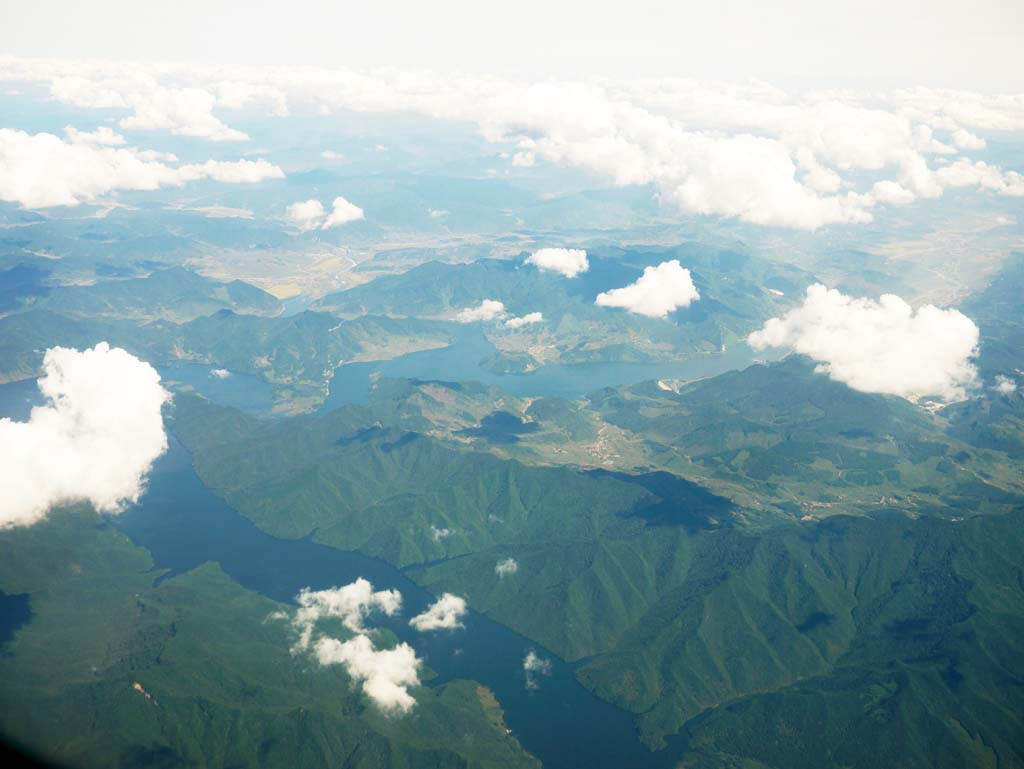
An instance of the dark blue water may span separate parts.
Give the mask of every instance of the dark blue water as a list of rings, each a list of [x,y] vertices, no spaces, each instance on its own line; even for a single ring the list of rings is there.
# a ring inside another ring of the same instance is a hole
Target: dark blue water
[[[484,438],[492,443],[501,444],[511,444],[519,441],[521,435],[526,435],[537,431],[541,428],[536,422],[527,422],[512,413],[505,411],[496,411],[483,417],[478,427],[468,428],[459,431],[459,434]]]
[[[547,365],[527,374],[496,374],[480,365],[495,353],[495,349],[477,326],[469,326],[455,330],[455,340],[449,347],[412,353],[387,361],[347,364],[335,370],[328,396],[320,411],[326,412],[351,403],[366,403],[372,383],[378,377],[457,381],[475,381],[498,387],[515,396],[560,397],[575,399],[602,388],[634,384],[655,379],[695,379],[713,376],[751,365],[755,359],[753,351],[742,343],[722,353],[698,355],[684,361],[657,363],[611,362]]]
[[[5,417],[20,421],[27,420],[32,407],[41,403],[42,399],[35,380],[24,380],[0,385],[0,418]],[[32,617],[28,594],[7,594],[0,590],[0,652],[12,638],[16,630]]]
[[[0,653],[2,653],[8,643],[13,637],[16,630],[31,619],[32,615],[29,594],[10,594],[0,591]]]
[[[477,680],[492,689],[505,710],[506,722],[523,745],[552,769],[647,767],[671,767],[683,748],[679,736],[664,750],[650,753],[637,739],[632,716],[594,696],[575,680],[572,667],[508,628],[472,611],[466,616],[464,629],[436,634],[422,634],[409,628],[407,619],[423,610],[435,598],[391,565],[358,553],[341,551],[305,540],[282,540],[269,536],[212,494],[194,473],[187,452],[174,440],[171,449],[154,467],[146,494],[139,505],[111,520],[134,541],[152,553],[157,569],[170,571],[161,578],[186,571],[208,561],[216,561],[237,583],[278,601],[291,601],[303,586],[319,589],[348,584],[360,576],[369,579],[377,589],[399,589],[403,596],[403,616],[374,622],[389,628],[410,645],[438,677],[428,682],[433,685],[459,678]],[[522,663],[531,648],[553,663],[550,676],[535,676],[539,688],[527,689]]]

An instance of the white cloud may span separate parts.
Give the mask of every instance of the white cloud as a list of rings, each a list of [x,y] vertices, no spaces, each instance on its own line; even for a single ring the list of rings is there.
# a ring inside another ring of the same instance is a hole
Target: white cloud
[[[700,295],[693,283],[689,270],[681,267],[679,260],[671,260],[658,265],[646,267],[641,277],[634,283],[624,287],[599,294],[596,299],[596,305],[625,308],[631,312],[651,317],[663,317],[680,307],[687,307],[692,302],[699,299]]]
[[[231,373],[228,369],[218,368],[210,370],[210,375],[216,378],[221,379],[226,379],[230,377]]]
[[[526,689],[535,689],[539,688],[538,676],[550,676],[552,671],[552,664],[550,660],[544,659],[537,655],[535,651],[531,649],[524,658],[523,665],[525,675]]]
[[[54,77],[51,83],[50,90],[51,96],[58,101],[78,107],[101,109],[102,108],[127,108],[128,106],[115,83],[103,83],[78,75],[64,75]]]
[[[364,213],[362,209],[352,204],[343,197],[337,197],[333,202],[332,211],[328,214],[323,206],[318,200],[312,199],[291,204],[286,208],[286,219],[302,231],[307,231],[313,229],[327,229],[342,225],[349,222],[364,219]]]
[[[327,160],[338,162],[343,161],[346,159],[343,154],[333,150],[328,149],[321,152],[321,157]]]
[[[319,227],[325,218],[325,210],[319,200],[311,199],[304,201],[299,201],[288,206],[286,210],[286,219],[302,231],[306,231]]]
[[[90,132],[80,131],[70,125],[66,125],[64,130],[67,140],[72,143],[92,144],[106,146],[118,146],[126,144],[125,138],[106,126],[101,126]]]
[[[207,179],[228,183],[251,183],[285,176],[280,168],[263,160],[213,161],[197,164],[168,165],[176,160],[173,156],[127,148],[104,146],[76,137],[75,141],[67,141],[48,133],[31,134],[11,129],[0,129],[0,200],[18,203],[27,208],[43,208],[55,206],[76,206],[117,190],[153,190],[167,186],[179,187],[189,182]]]
[[[454,319],[460,323],[485,322],[503,318],[507,314],[504,304],[498,300],[485,299],[478,306],[461,309]]]
[[[214,141],[243,141],[249,138],[245,133],[228,127],[211,113],[216,100],[215,96],[207,91],[199,88],[174,88],[154,87],[131,92],[126,99],[134,114],[120,120],[118,124],[126,130],[166,130],[174,134],[208,139]]]
[[[251,160],[243,159],[236,161],[221,161],[209,160],[202,163],[185,165],[178,168],[184,179],[188,181],[208,178],[215,181],[232,184],[247,183],[257,183],[264,180],[284,178],[284,173],[280,168],[263,159]]]
[[[532,312],[520,317],[514,317],[509,319],[505,322],[505,326],[513,329],[523,327],[521,326],[530,325],[543,322],[543,316],[541,312]]]
[[[368,580],[360,578],[346,586],[315,591],[305,587],[298,595],[299,608],[291,619],[292,627],[300,633],[292,650],[293,654],[309,650],[322,666],[341,664],[354,682],[360,683],[363,691],[377,707],[388,714],[404,714],[414,706],[415,701],[408,688],[419,685],[419,669],[421,662],[410,645],[402,643],[391,649],[377,649],[370,635],[374,631],[364,627],[364,622],[375,610],[392,617],[400,611],[403,598],[398,590],[375,591]],[[330,618],[340,619],[346,629],[355,635],[344,641],[324,635],[312,640],[318,622]],[[270,619],[288,619],[287,612],[276,612],[270,615]]]
[[[415,704],[415,700],[409,693],[409,688],[420,684],[418,673],[421,663],[412,647],[402,642],[392,649],[384,650],[376,649],[371,639],[366,634],[360,634],[344,642],[328,637],[319,638],[315,648],[315,655],[321,665],[342,664],[348,674],[354,681],[361,682],[364,693],[385,713],[400,714],[409,712]]]
[[[443,629],[463,628],[462,619],[466,611],[466,601],[462,598],[449,593],[445,593],[424,612],[412,618],[409,623],[413,627],[422,632]]]
[[[514,574],[518,571],[518,564],[516,560],[512,558],[507,558],[496,563],[495,568],[495,572],[499,578]]]
[[[450,536],[454,532],[448,528],[439,528],[432,525],[430,528],[432,538],[435,543],[440,542]]]
[[[213,114],[212,109],[219,100],[213,93],[198,87],[164,87],[156,77],[142,70],[115,77],[88,78],[80,75],[58,76],[51,81],[51,96],[56,100],[79,107],[95,109],[131,109],[132,114],[119,120],[118,124],[126,130],[166,130],[173,134],[207,139],[214,141],[243,141],[249,138],[245,133],[229,127]],[[244,83],[219,83],[218,88],[224,106],[239,107],[258,96],[268,93],[268,88]],[[287,114],[286,108],[283,113],[278,109],[273,114]]]
[[[915,201],[915,194],[898,183],[890,180],[883,180],[874,184],[870,193],[873,198],[879,202],[895,205],[904,205]]]
[[[943,187],[960,187],[975,186],[996,192],[1002,195],[1017,197],[1024,196],[1024,175],[1014,171],[1004,172],[997,167],[982,161],[971,161],[963,158],[937,170],[934,176]]]
[[[543,270],[556,271],[569,278],[573,278],[589,269],[586,251],[581,249],[551,248],[542,248],[532,254],[526,259],[525,263],[534,265]]]
[[[957,148],[970,151],[983,150],[986,146],[986,141],[980,137],[962,128],[957,128],[952,133],[952,138],[953,142]]]
[[[287,117],[289,113],[286,94],[281,89],[263,84],[250,82],[242,80],[230,80],[216,83],[214,87],[217,105],[235,109],[243,109],[251,105],[263,104],[269,106],[269,113],[278,117]]]
[[[61,502],[87,501],[102,512],[117,513],[125,502],[136,502],[143,490],[144,479],[154,461],[168,447],[160,408],[169,397],[153,367],[122,350],[102,343],[83,351],[59,347],[49,348],[44,359],[44,375],[37,384],[47,403],[33,409],[27,422],[0,420],[0,527],[32,524],[43,518],[50,507]]]
[[[874,206],[942,195],[944,188],[928,158],[981,149],[986,139],[977,132],[1024,130],[1024,95],[992,95],[924,88],[859,93],[847,90],[789,93],[762,82],[730,83],[671,78],[658,79],[525,82],[492,78],[446,77],[420,71],[380,70],[362,73],[345,68],[124,65],[108,62],[50,61],[0,58],[0,81],[49,83],[54,98],[80,106],[133,111],[121,125],[158,127],[178,133],[220,139],[243,137],[212,114],[212,107],[265,103],[273,114],[287,114],[288,102],[302,103],[314,111],[411,112],[442,120],[474,123],[486,140],[502,145],[502,154],[519,167],[545,161],[582,169],[622,185],[651,185],[663,203],[687,214],[733,217],[753,224],[814,229],[825,225],[870,222]],[[906,191],[894,197],[870,192],[877,181],[892,181]],[[996,191],[1013,195],[1017,185],[1005,179]]]
[[[1014,379],[1005,375],[996,375],[994,389],[1001,394],[1008,395],[1012,394],[1017,391],[1018,386]]]
[[[322,226],[322,229],[328,229],[354,221],[361,220],[365,218],[363,210],[359,207],[351,203],[343,197],[338,196],[334,199],[331,213],[327,217]]]
[[[949,400],[961,399],[977,381],[977,372],[971,361],[976,352],[979,335],[978,327],[959,311],[926,305],[916,311],[896,295],[883,295],[878,302],[865,298],[852,298],[817,283],[808,288],[803,304],[779,318],[774,318],[748,337],[749,344],[756,349],[786,347],[819,361],[817,370],[859,391],[896,395],[910,399],[933,395]]]
[[[401,610],[402,597],[398,590],[374,591],[371,583],[367,579],[360,578],[346,586],[316,591],[306,588],[301,591],[297,597],[300,606],[292,623],[300,634],[295,648],[301,650],[309,646],[316,623],[325,618],[340,618],[346,628],[356,633],[363,632],[363,621],[371,612],[378,610],[389,617]]]

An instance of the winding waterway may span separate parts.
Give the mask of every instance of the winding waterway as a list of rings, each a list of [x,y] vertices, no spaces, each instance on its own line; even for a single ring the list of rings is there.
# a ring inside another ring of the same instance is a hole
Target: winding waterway
[[[407,618],[423,610],[435,598],[400,571],[382,561],[354,552],[344,552],[306,540],[283,540],[269,536],[210,492],[195,474],[188,452],[172,437],[170,450],[155,464],[143,500],[111,521],[135,542],[150,551],[163,580],[212,560],[242,586],[278,601],[291,601],[304,586],[319,589],[348,584],[360,576],[369,579],[377,589],[398,589],[403,593],[404,616],[378,622],[409,643],[437,676],[427,683],[432,686],[455,679],[472,679],[492,688],[504,709],[506,721],[522,744],[551,769],[671,768],[685,746],[683,733],[671,739],[666,749],[652,753],[638,741],[633,715],[596,697],[577,682],[572,667],[528,639],[478,613],[470,612],[462,629],[451,633],[423,634],[410,629]],[[745,346],[721,355],[706,356],[672,364],[603,363],[545,367],[524,375],[494,374],[479,365],[494,349],[477,329],[465,329],[450,347],[406,355],[390,361],[346,365],[337,370],[324,410],[367,400],[372,383],[378,376],[483,381],[515,394],[576,397],[601,387],[628,384],[654,378],[694,379],[749,365],[752,353]],[[251,376],[212,377],[209,366],[178,364],[160,368],[164,378],[185,382],[213,400],[254,413],[269,413],[272,403],[270,386]],[[0,386],[0,415],[23,420],[39,397],[33,382],[18,382]],[[528,688],[522,661],[531,650],[552,663],[549,675],[534,676],[535,686]],[[12,626],[28,621],[19,598],[0,603]]]
[[[650,752],[638,741],[632,715],[594,696],[575,680],[572,666],[510,629],[471,610],[460,630],[435,634],[422,634],[408,627],[408,618],[424,610],[435,598],[397,569],[380,560],[354,552],[341,551],[305,540],[280,540],[265,533],[210,492],[195,474],[187,451],[174,439],[170,451],[155,464],[146,494],[139,505],[110,520],[131,539],[151,552],[157,570],[168,570],[160,579],[189,570],[207,561],[215,561],[240,585],[278,601],[292,601],[302,587],[320,589],[347,584],[362,576],[379,589],[398,589],[403,595],[403,616],[375,621],[412,645],[429,668],[438,674],[428,686],[460,678],[478,681],[493,690],[505,711],[505,721],[525,747],[551,769],[650,767],[671,767],[683,748],[679,736],[664,751]],[[551,663],[550,675],[535,675],[536,688],[528,688],[523,667],[524,656],[532,650]]]

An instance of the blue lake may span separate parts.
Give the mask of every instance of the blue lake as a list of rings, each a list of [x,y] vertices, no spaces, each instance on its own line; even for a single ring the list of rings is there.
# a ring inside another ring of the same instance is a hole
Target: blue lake
[[[226,376],[217,376],[213,372],[217,368],[211,365],[186,362],[176,362],[157,366],[161,379],[167,382],[177,382],[188,385],[200,394],[214,402],[233,407],[250,414],[261,415],[270,415],[273,405],[273,390],[272,385],[255,376],[228,371]]]
[[[328,411],[350,403],[363,403],[368,399],[372,382],[379,377],[456,381],[475,381],[498,387],[515,396],[534,396],[578,398],[602,388],[634,384],[655,379],[699,379],[747,367],[755,362],[754,352],[745,345],[737,345],[723,353],[698,355],[686,360],[661,363],[609,362],[546,365],[526,374],[497,374],[480,365],[496,351],[480,329],[471,326],[456,329],[454,343],[447,347],[408,354],[391,360],[346,364],[335,370],[328,397],[320,410]]]

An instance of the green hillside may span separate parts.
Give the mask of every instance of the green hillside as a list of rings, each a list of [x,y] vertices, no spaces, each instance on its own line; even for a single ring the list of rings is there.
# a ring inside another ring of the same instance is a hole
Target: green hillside
[[[369,706],[338,667],[321,668],[289,653],[292,638],[285,624],[266,620],[283,606],[243,589],[211,563],[154,586],[149,556],[93,513],[59,511],[34,528],[0,532],[0,590],[30,594],[33,616],[0,655],[0,732],[43,759],[81,767],[226,766],[294,767],[297,763],[375,768],[385,765],[411,769],[529,767],[539,766],[505,731],[492,697],[469,680],[416,689],[416,718],[390,720]]]
[[[889,734],[905,734],[899,766],[932,767],[938,744],[952,765],[970,765],[986,744],[1008,765],[1020,765],[1019,743],[1002,735],[1020,727],[1020,690],[1008,682],[1022,648],[1006,621],[1020,611],[1020,497],[978,478],[984,468],[1007,472],[1006,457],[949,438],[944,420],[902,400],[857,393],[814,372],[803,360],[792,359],[668,390],[654,384],[602,393],[590,400],[592,409],[653,444],[652,457],[675,451],[716,483],[703,487],[665,472],[606,473],[503,459],[479,436],[461,447],[449,431],[434,437],[412,430],[470,418],[474,401],[493,401],[493,391],[423,383],[383,383],[371,403],[318,417],[269,424],[194,398],[177,397],[173,427],[190,449],[203,482],[262,528],[280,537],[301,537],[381,556],[433,591],[463,594],[473,606],[578,665],[577,678],[597,694],[636,714],[640,735],[653,748],[685,726],[694,766],[798,766],[871,766],[863,739],[850,741],[861,753],[834,757],[822,743],[801,743],[804,754],[760,745],[766,719],[798,719],[833,710],[829,728],[884,718]],[[786,499],[811,499],[839,489],[801,523]],[[567,420],[568,404],[540,401],[530,418]],[[873,486],[857,479],[877,472],[891,502],[849,492]],[[725,465],[721,458],[764,447],[760,463]],[[745,506],[742,500],[775,493],[775,511]],[[922,477],[946,480],[932,492],[906,486]],[[516,572],[503,577],[494,566],[513,558]],[[990,651],[971,654],[974,642]]]
[[[209,279],[182,267],[154,271],[143,278],[109,279],[101,280],[91,285],[71,285],[54,287],[36,304],[72,317],[94,317],[143,320],[164,319],[179,322],[227,309],[239,312],[268,315],[280,311],[280,304],[273,296],[252,285],[239,280],[223,283]]]
[[[513,260],[482,259],[464,264],[427,263],[398,275],[386,275],[362,285],[323,297],[319,306],[346,315],[381,312],[406,317],[451,317],[459,310],[490,298],[502,301],[511,315],[542,311],[544,323],[512,331],[496,326],[486,332],[502,354],[490,364],[495,371],[522,371],[546,362],[576,363],[591,361],[665,360],[700,352],[713,352],[740,339],[791,302],[767,289],[796,294],[814,279],[808,274],[784,265],[774,265],[747,254],[692,244],[673,247],[600,248],[589,251],[590,269],[573,280],[523,264],[524,254]],[[594,306],[596,294],[636,281],[645,267],[675,258],[690,270],[702,299],[662,320]]]
[[[932,413],[901,398],[861,393],[816,372],[811,362],[796,355],[776,364],[757,366],[674,388],[659,382],[598,392],[589,398],[589,407],[611,423],[643,438],[660,465],[690,477],[702,478],[709,486],[748,507],[803,517],[897,508],[919,515],[943,510],[955,516],[966,505],[973,511],[1004,510],[1018,503],[1024,490],[1017,466],[1005,455],[986,445],[972,446],[955,437],[944,412]]]

